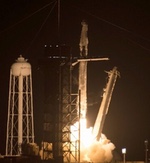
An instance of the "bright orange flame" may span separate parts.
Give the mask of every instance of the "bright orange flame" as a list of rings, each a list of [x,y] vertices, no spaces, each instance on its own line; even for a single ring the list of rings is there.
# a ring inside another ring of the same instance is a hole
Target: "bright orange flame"
[[[80,119],[80,136],[81,146],[82,146],[86,148],[90,146],[91,145],[93,141],[92,134],[92,127],[90,128],[86,128],[86,119]]]
[[[109,141],[103,133],[100,139],[100,141],[97,141],[93,138],[92,131],[93,128],[86,128],[86,120],[87,119],[83,118],[78,122],[71,126],[71,133],[72,131],[71,140],[74,141],[79,141],[80,139],[80,151],[81,161],[95,161],[109,161],[112,159],[112,155],[111,151],[116,147]],[[79,126],[80,128],[80,133],[79,130]]]
[[[93,141],[92,134],[92,127],[90,128],[86,128],[86,120],[87,119],[83,118],[81,119],[80,120],[80,121],[75,123],[75,124],[71,126],[71,133],[72,131],[71,139],[72,141],[79,140],[80,140],[80,146],[81,150],[87,148],[91,145]],[[79,125],[80,127],[80,133],[79,130]]]

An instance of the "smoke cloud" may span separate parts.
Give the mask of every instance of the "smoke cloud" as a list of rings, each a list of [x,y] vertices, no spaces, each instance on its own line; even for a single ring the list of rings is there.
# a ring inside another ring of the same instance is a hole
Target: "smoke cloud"
[[[81,150],[81,158],[82,160],[80,161],[96,162],[109,162],[111,161],[113,157],[112,152],[115,148],[115,145],[108,140],[104,134],[103,134],[100,140],[101,141],[96,141],[92,142],[90,146],[85,148],[83,147]]]

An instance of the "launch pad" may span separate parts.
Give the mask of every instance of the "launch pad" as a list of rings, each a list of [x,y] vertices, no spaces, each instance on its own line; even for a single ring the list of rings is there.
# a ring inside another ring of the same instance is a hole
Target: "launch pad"
[[[97,155],[99,158],[99,153],[93,152],[95,147],[99,148],[99,151],[106,150],[101,146],[108,145],[110,146],[110,158],[100,158],[100,162],[109,162],[112,157],[111,151],[114,149],[114,145],[108,141],[106,137],[102,133],[103,126],[106,114],[107,114],[112,94],[118,74],[117,68],[115,67],[110,71],[108,73],[108,82],[104,90],[102,103],[93,130],[86,129],[87,96],[87,65],[89,61],[97,61],[108,60],[108,58],[88,58],[87,24],[82,22],[82,28],[80,44],[80,57],[73,57],[69,46],[62,45],[50,46],[45,45],[45,56],[39,60],[39,69],[43,74],[45,90],[45,103],[43,121],[43,134],[41,142],[41,149],[36,148],[36,144],[34,142],[34,130],[30,131],[30,128],[33,124],[33,112],[31,108],[27,107],[26,102],[32,103],[31,97],[32,80],[26,81],[32,72],[29,71],[28,64],[22,67],[22,61],[19,67],[15,65],[15,70],[12,76],[13,81],[18,81],[11,85],[10,81],[10,98],[10,106],[8,114],[8,122],[6,154],[5,159],[10,158],[10,160],[16,160],[22,157],[31,159],[33,157],[29,157],[34,149],[39,152],[33,156],[40,156],[40,160],[58,163],[78,163],[87,161],[90,162],[97,162]],[[14,141],[16,147],[14,152],[12,152],[14,148],[12,144]],[[22,123],[29,124],[29,126],[24,127]],[[33,138],[33,139],[23,139],[27,134],[27,138]],[[14,122],[14,115],[17,115],[15,123]],[[27,115],[23,121],[24,115]],[[15,133],[11,132],[15,129]],[[27,108],[27,111],[22,109]],[[15,102],[17,105],[13,105]],[[15,106],[15,109],[11,107]],[[32,135],[28,135],[29,132]],[[8,145],[9,141],[11,145]],[[30,121],[25,121],[30,119]],[[16,110],[16,112],[12,111]],[[22,134],[26,133],[26,135]]]

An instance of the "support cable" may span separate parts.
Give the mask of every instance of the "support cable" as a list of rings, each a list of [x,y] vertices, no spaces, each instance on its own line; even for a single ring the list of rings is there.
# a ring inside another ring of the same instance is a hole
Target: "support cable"
[[[41,11],[46,8],[50,5],[56,1],[54,1],[50,3],[39,9],[33,13],[26,17],[22,19],[16,23],[5,29],[0,32],[0,34],[4,32],[9,30],[10,29],[23,22],[31,17]]]
[[[103,22],[105,22],[105,23],[115,27],[121,30],[133,35],[149,42],[150,42],[150,39],[144,37],[138,34],[132,32],[132,31],[120,26],[109,21],[99,17],[99,16],[96,15],[86,11],[77,7],[78,6],[71,5],[72,7],[77,9],[81,11],[82,12],[83,12],[88,15],[93,17]],[[139,43],[136,43],[138,42],[130,39],[128,39],[128,40],[142,48],[148,51],[150,51],[150,49],[145,47]]]
[[[26,50],[26,52],[27,52],[35,40],[42,29],[49,17],[56,4],[56,2],[55,2],[49,13],[44,21],[41,26],[37,33],[35,35],[32,41],[31,41],[29,46]]]

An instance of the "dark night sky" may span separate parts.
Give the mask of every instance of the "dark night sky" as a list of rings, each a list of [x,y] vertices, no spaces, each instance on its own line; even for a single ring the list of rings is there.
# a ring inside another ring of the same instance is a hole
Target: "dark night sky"
[[[109,57],[110,61],[102,61],[98,63],[89,63],[88,68],[88,77],[89,111],[93,116],[88,119],[94,120],[94,114],[98,109],[98,105],[91,105],[93,101],[99,102],[102,89],[105,85],[107,75],[103,70],[110,70],[116,65],[121,74],[121,78],[118,79],[114,90],[109,110],[105,123],[103,133],[115,144],[117,152],[121,154],[121,147],[127,147],[127,160],[144,160],[144,140],[150,140],[150,86],[149,82],[150,78],[150,31],[150,0],[102,0],[61,0],[60,29],[60,42],[70,45],[74,56],[79,56],[79,42],[81,27],[81,22],[84,18],[88,23],[89,29],[88,33],[89,41],[89,56],[94,56]],[[58,44],[57,15],[57,4],[50,0],[13,0],[2,0],[0,7],[0,54],[1,58],[0,69],[1,78],[0,91],[1,96],[0,101],[0,153],[4,154],[5,139],[6,131],[7,108],[8,96],[9,76],[10,66],[17,58],[21,54],[28,59],[32,66],[33,74],[34,109],[35,117],[35,124],[36,138],[38,141],[38,133],[40,136],[40,131],[38,127],[38,121],[41,117],[42,109],[44,104],[42,94],[41,81],[38,69],[38,59],[44,55],[44,44]]]

